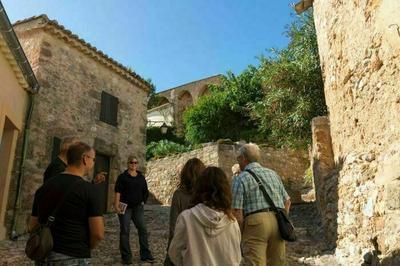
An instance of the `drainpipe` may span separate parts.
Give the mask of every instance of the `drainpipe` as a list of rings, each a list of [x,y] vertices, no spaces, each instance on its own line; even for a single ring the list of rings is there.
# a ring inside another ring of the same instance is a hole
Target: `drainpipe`
[[[15,201],[14,200],[11,234],[10,238],[15,239],[18,237],[16,233],[16,218],[18,217],[20,206],[20,199],[22,180],[25,168],[26,151],[28,146],[28,141],[31,121],[32,111],[33,111],[35,94],[39,91],[39,84],[37,80],[26,56],[10,22],[3,5],[0,0],[0,32],[5,40],[25,78],[29,86],[28,91],[29,100],[24,129],[22,145],[21,161],[19,167],[19,173],[17,179],[17,185]]]

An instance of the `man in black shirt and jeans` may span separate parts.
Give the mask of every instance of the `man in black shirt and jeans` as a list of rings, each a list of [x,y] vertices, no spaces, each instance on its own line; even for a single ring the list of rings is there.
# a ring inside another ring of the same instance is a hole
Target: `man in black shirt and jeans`
[[[97,246],[104,237],[104,222],[102,214],[103,209],[102,202],[98,197],[93,184],[85,181],[82,177],[86,175],[89,170],[93,168],[95,159],[95,151],[89,146],[81,141],[70,146],[67,155],[67,159],[68,165],[64,172],[50,179],[36,191],[33,204],[32,213],[29,224],[30,231],[39,224],[43,224],[47,222],[48,217],[57,206],[62,202],[55,216],[55,220],[50,227],[54,242],[53,249],[45,260],[41,262],[37,262],[37,265],[89,265],[91,254],[90,250]],[[66,197],[63,202],[64,195],[68,192],[69,188],[72,188]]]
[[[140,250],[140,256],[142,261],[150,262],[154,262],[154,259],[149,248],[147,235],[147,231],[144,219],[144,211],[143,206],[147,199],[149,194],[146,181],[141,172],[137,170],[138,162],[137,158],[131,155],[128,159],[128,169],[118,176],[115,187],[115,193],[114,206],[118,214],[120,225],[120,250],[122,259],[125,264],[132,264],[132,254],[129,243],[130,221],[132,220],[138,231]],[[119,203],[124,203],[128,206],[123,214]]]

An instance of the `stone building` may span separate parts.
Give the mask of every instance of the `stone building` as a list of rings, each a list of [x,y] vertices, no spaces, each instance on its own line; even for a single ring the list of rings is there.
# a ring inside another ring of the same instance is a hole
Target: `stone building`
[[[319,139],[325,139],[324,145],[332,146],[323,148],[314,154],[315,159],[325,158],[324,169],[320,172],[324,177],[322,184],[329,182],[329,178],[337,178],[337,188],[324,192],[336,194],[336,196],[323,198],[338,198],[337,207],[337,217],[330,217],[331,221],[337,221],[336,255],[341,265],[375,265],[379,258],[381,265],[400,265],[400,87],[400,0],[356,0],[352,1],[332,0],[314,0],[314,16],[318,39],[319,51],[324,80],[326,101],[329,111],[329,122],[324,124]],[[329,167],[333,173],[329,175]]]
[[[53,20],[50,20],[44,15],[15,22],[14,27],[41,86],[39,93],[35,96],[27,148],[27,153],[21,177],[17,183],[20,168],[14,167],[13,178],[8,204],[8,225],[13,231],[22,232],[25,228],[25,222],[32,204],[32,199],[35,191],[43,182],[42,174],[52,158],[58,154],[60,138],[73,135],[93,146],[97,151],[95,168],[91,175],[103,170],[108,173],[106,182],[101,185],[99,193],[104,201],[104,210],[110,210],[113,194],[113,188],[117,176],[126,166],[126,160],[129,154],[135,154],[141,162],[145,163],[145,137],[147,98],[149,90],[149,84],[139,76],[101,52]],[[15,166],[21,165],[21,159],[17,156],[15,162]],[[23,140],[19,139],[19,150]]]
[[[5,217],[13,164],[18,136],[22,136],[24,127],[29,116],[27,113],[30,109],[32,95],[38,91],[39,87],[37,80],[14,32],[4,8],[0,1],[0,100],[0,240],[5,239],[6,235]]]
[[[170,126],[175,126],[179,130],[182,125],[182,116],[184,111],[190,106],[191,106],[197,102],[201,96],[209,94],[210,92],[208,85],[213,84],[220,84],[222,75],[215,75],[199,80],[195,81],[157,93],[159,98],[158,105],[148,110],[148,126],[161,126],[164,122]]]

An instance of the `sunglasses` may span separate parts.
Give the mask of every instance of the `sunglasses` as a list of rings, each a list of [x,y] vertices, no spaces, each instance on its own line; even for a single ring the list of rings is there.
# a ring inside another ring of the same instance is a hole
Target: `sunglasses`
[[[138,164],[138,161],[130,161],[129,164]]]

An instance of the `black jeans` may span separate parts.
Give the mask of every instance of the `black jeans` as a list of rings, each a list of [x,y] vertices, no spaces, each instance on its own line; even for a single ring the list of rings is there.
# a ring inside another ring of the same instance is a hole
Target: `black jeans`
[[[124,214],[118,215],[120,226],[120,248],[121,256],[123,260],[132,260],[132,254],[129,241],[130,235],[130,221],[132,220],[134,224],[138,231],[139,240],[140,248],[140,255],[142,260],[152,257],[151,252],[149,249],[147,231],[144,219],[144,212],[143,205],[140,204],[132,208],[127,208]]]

